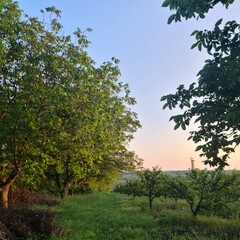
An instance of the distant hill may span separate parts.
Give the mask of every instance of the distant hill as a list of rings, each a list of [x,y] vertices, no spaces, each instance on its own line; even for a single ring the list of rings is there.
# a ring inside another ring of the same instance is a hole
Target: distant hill
[[[136,173],[132,172],[124,172],[123,174],[122,172],[122,176],[121,179],[116,182],[118,183],[123,183],[134,178],[136,175]],[[190,171],[191,170],[171,170],[167,171],[162,171],[165,173],[170,176],[183,175],[184,175]],[[226,173],[230,173],[234,170],[225,170]]]
[[[127,181],[128,180],[129,180],[133,179],[136,175],[136,173],[130,172],[126,172],[122,173],[122,176],[120,180],[116,182],[119,183],[123,183]],[[179,171],[175,170],[177,171],[162,171],[165,173],[171,176],[176,176],[178,174],[182,175],[187,173],[188,172],[190,171],[188,170],[177,170]]]

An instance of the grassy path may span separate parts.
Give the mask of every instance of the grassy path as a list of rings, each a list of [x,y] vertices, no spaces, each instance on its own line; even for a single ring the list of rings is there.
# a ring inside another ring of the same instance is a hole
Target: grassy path
[[[63,238],[51,237],[52,240],[60,239],[65,240],[157,240],[190,240],[194,239],[203,240],[207,239],[210,240],[227,240],[240,239],[240,225],[239,221],[229,220],[213,217],[200,216],[196,219],[192,218],[187,205],[183,202],[178,204],[178,206],[174,205],[172,201],[160,202],[155,201],[153,211],[148,210],[148,203],[146,198],[138,198],[134,199],[123,195],[112,193],[95,193],[93,194],[73,196],[66,199],[56,208],[56,220],[63,229],[65,233]]]
[[[121,195],[109,193],[102,193],[100,194],[95,194],[71,197],[67,199],[61,204],[61,208],[58,211],[58,221],[68,233],[64,239],[74,240],[77,239],[92,239],[97,240],[112,239],[134,239],[139,240],[158,239],[153,237],[158,234],[159,228],[158,219],[155,219],[145,211],[142,211],[140,206],[141,202],[136,203],[130,198]]]

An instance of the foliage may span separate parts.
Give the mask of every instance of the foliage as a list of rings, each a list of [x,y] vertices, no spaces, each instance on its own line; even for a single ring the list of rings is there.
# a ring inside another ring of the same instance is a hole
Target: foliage
[[[139,162],[135,154],[127,150],[127,143],[133,138],[133,134],[140,126],[136,113],[129,108],[137,102],[130,95],[129,86],[119,81],[120,71],[118,67],[119,61],[115,58],[96,67],[92,58],[88,55],[87,50],[89,43],[84,33],[79,28],[70,36],[64,36],[62,27],[58,21],[61,12],[54,7],[46,8],[43,21],[22,14],[16,3],[9,0],[3,0],[0,4],[1,23],[0,28],[1,37],[0,50],[0,107],[0,188],[5,206],[7,208],[7,195],[10,187],[18,175],[22,175],[23,182],[27,185],[31,184],[34,188],[43,187],[42,180],[46,183],[55,182],[59,192],[66,196],[73,183],[77,180],[82,181],[101,174],[110,165],[119,171],[134,168]],[[48,14],[50,18],[49,23],[45,19]]]
[[[110,166],[109,166],[105,168],[107,169],[100,169],[100,174],[93,176],[89,179],[89,188],[93,191],[111,191],[116,180],[118,180],[121,176],[121,172],[117,168]]]
[[[193,83],[187,88],[183,85],[178,86],[176,93],[164,96],[160,99],[165,102],[163,108],[167,108],[172,109],[178,107],[183,108],[183,113],[169,118],[175,122],[174,130],[180,127],[185,130],[192,120],[199,125],[198,130],[192,131],[189,138],[198,144],[196,150],[203,152],[199,155],[206,157],[205,164],[222,168],[228,164],[227,159],[230,153],[234,152],[240,142],[239,131],[240,128],[238,120],[239,116],[239,98],[240,94],[239,89],[239,79],[240,73],[239,66],[240,40],[239,24],[235,21],[229,21],[222,26],[223,19],[217,21],[213,30],[195,31],[191,34],[196,37],[196,43],[192,45],[192,48],[197,47],[199,51],[205,48],[211,58],[205,61],[205,64],[198,74],[198,83]],[[186,19],[194,17],[198,17],[203,18],[208,11],[220,2],[227,7],[234,2],[234,0],[214,1],[209,0],[203,1],[181,1],[165,0],[163,6],[177,11],[169,19],[169,24],[173,20],[180,21],[182,17]]]
[[[152,207],[152,203],[155,198],[165,197],[174,200],[174,204],[171,208],[176,208],[180,199],[182,199],[186,201],[190,208],[191,213],[196,217],[200,214],[210,216],[218,216],[228,218],[239,218],[240,210],[238,206],[240,197],[240,174],[238,171],[226,172],[218,170],[210,171],[205,169],[205,170],[194,169],[188,172],[184,175],[169,176],[164,173],[158,168],[153,168],[153,170],[145,170],[139,173],[137,177],[120,184],[116,185],[114,190],[115,192],[130,195],[134,197],[139,196],[146,196],[149,202],[150,210]]]
[[[186,179],[182,178],[183,181],[179,184],[183,184],[182,189],[185,189],[179,194],[182,194],[182,198],[185,199],[190,206],[192,214],[196,217],[199,213],[199,212],[208,207],[209,202],[213,200],[212,197],[212,185],[215,184],[217,185],[217,181],[213,183],[213,180],[215,172],[211,171],[194,169],[190,172],[186,174]]]
[[[174,198],[178,198],[185,199],[190,206],[191,211],[194,216],[197,216],[199,213],[207,215],[212,215],[226,217],[235,217],[237,209],[234,209],[237,204],[240,197],[240,176],[239,172],[225,173],[222,171],[213,171],[194,169],[188,173],[184,176],[177,176],[173,178],[172,183],[170,181],[171,190],[169,196]]]
[[[212,198],[211,196],[211,201],[208,201],[207,206],[207,213],[227,218],[239,218],[240,209],[239,208],[240,190],[239,185],[240,187],[240,175],[239,171],[234,171],[231,173],[227,174],[221,171],[217,172],[219,171],[215,172],[214,177],[211,188]]]
[[[167,185],[166,188],[167,197],[168,197],[174,200],[176,204],[177,202],[178,204],[178,199],[181,199],[183,195],[183,194],[186,190],[186,187],[188,187],[184,184],[185,178],[186,177],[179,174],[175,175],[177,176],[169,176],[166,185]]]
[[[205,18],[206,13],[216,5],[220,3],[226,7],[226,8],[234,2],[234,0],[207,0],[197,1],[199,0],[185,1],[165,0],[162,5],[163,7],[167,7],[171,10],[175,10],[176,12],[172,15],[170,16],[168,20],[168,24],[170,24],[174,19],[175,21],[176,22],[181,21],[181,18],[185,18],[186,20],[192,18],[197,18],[197,19],[201,18]]]
[[[102,164],[99,164],[99,171],[100,173],[89,177],[88,188],[94,191],[97,190],[112,190],[114,185],[116,181],[120,179],[123,171],[125,170],[132,171],[136,170],[142,167],[143,160],[138,157],[135,153],[136,152],[129,151],[123,154],[126,156],[119,156],[123,159],[118,159],[117,163],[115,159],[115,164],[112,163],[112,160],[110,161],[106,159],[105,160]],[[124,161],[124,165],[123,163],[122,161]]]
[[[143,186],[142,183],[139,178],[133,178],[135,179],[128,180],[124,183],[117,184],[114,189],[114,192],[125,194],[127,194],[129,196],[133,196],[135,198],[137,196],[143,196],[144,194]]]
[[[166,191],[167,175],[163,173],[161,169],[157,167],[153,167],[153,169],[151,170],[147,169],[143,171],[139,172],[139,177],[142,185],[143,195],[143,196],[147,196],[149,201],[149,206],[151,210],[152,207],[152,203],[155,198],[163,196],[165,197]]]
[[[137,172],[137,177],[133,179],[129,180],[124,184],[120,184],[115,187],[115,191],[121,193],[128,194],[126,195],[131,195],[135,198],[137,196],[147,196],[148,198],[149,204],[149,208],[152,209],[152,204],[154,199],[162,196],[166,197],[167,182],[168,180],[167,175],[162,172],[160,168],[154,166],[152,170],[147,169]]]

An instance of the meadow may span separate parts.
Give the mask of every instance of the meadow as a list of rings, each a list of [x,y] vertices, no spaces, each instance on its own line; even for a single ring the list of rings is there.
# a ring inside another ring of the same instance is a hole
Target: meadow
[[[60,239],[67,240],[103,240],[107,239],[116,240],[122,240],[126,239],[133,240],[166,240],[170,239],[174,240],[209,239],[215,240],[224,239],[240,239],[240,225],[239,220],[230,220],[217,217],[203,216],[193,217],[188,206],[184,201],[180,200],[176,203],[170,199],[162,200],[157,198],[152,209],[148,209],[148,202],[146,197],[138,197],[134,198],[123,194],[108,192],[101,192],[89,194],[71,196],[62,201],[58,206],[54,207],[55,216],[55,220],[62,230],[61,236],[52,236],[50,240],[56,240]]]

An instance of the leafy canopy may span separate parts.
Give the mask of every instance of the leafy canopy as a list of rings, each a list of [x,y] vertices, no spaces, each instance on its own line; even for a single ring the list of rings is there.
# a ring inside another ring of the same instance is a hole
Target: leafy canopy
[[[167,108],[172,109],[178,107],[183,110],[182,114],[177,115],[169,118],[175,122],[174,130],[180,127],[185,130],[192,120],[199,125],[198,130],[190,132],[190,137],[188,137],[198,144],[196,151],[202,150],[200,156],[205,157],[204,163],[222,168],[228,164],[227,161],[230,153],[234,152],[240,141],[239,131],[240,129],[239,119],[240,115],[240,56],[240,25],[234,20],[223,24],[223,19],[218,19],[213,30],[194,31],[191,35],[196,37],[196,43],[192,44],[192,48],[198,48],[199,51],[205,49],[211,58],[206,60],[204,65],[197,75],[198,79],[197,83],[193,83],[187,88],[183,85],[179,86],[175,94],[170,94],[162,97],[161,100],[165,102],[163,109]],[[184,1],[166,0],[162,5],[176,11],[176,13],[170,16],[168,23],[180,21],[183,18],[204,18],[206,13],[218,3],[222,3],[226,8],[235,1],[227,1]]]
[[[129,108],[137,102],[130,95],[129,86],[119,81],[120,71],[118,67],[119,60],[113,58],[97,67],[92,58],[88,55],[87,50],[89,43],[84,33],[79,28],[71,35],[63,35],[63,26],[58,22],[61,12],[54,7],[50,7],[43,11],[44,21],[24,15],[16,3],[9,0],[2,0],[0,4],[0,107],[0,190],[4,191],[8,186],[12,184],[20,174],[27,184],[31,184],[37,187],[37,178],[41,183],[43,179],[52,179],[64,186],[68,186],[75,180],[97,176],[111,165],[114,172],[133,167],[137,161],[135,155],[127,150],[127,143],[133,138],[133,134],[140,126],[136,113]]]

